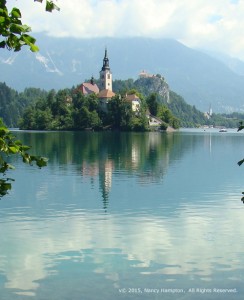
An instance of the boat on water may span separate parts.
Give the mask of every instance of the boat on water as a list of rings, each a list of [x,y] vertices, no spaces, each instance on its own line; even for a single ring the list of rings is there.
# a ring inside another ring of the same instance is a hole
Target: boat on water
[[[226,128],[222,128],[218,131],[221,132],[227,132],[227,129]]]

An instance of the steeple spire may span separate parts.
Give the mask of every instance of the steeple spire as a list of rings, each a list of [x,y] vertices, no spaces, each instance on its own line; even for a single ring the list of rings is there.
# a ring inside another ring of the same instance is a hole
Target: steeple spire
[[[103,60],[103,64],[102,68],[100,72],[100,77],[101,87],[102,89],[106,89],[112,91],[112,74],[110,70],[109,63],[109,61],[107,53],[107,46],[105,49],[105,52]]]
[[[109,70],[110,70],[109,64],[109,60],[107,54],[107,46],[105,49],[105,53],[103,61],[103,64],[102,71]]]

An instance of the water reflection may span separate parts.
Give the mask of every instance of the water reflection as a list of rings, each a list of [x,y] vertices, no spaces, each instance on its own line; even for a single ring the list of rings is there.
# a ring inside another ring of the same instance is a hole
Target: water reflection
[[[206,209],[199,214],[199,207],[184,207],[174,217],[162,218],[149,215],[147,213],[134,215],[105,215],[101,213],[71,209],[63,211],[61,215],[55,209],[47,211],[45,218],[33,220],[23,218],[24,212],[20,210],[10,216],[5,216],[1,223],[1,233],[2,237],[0,249],[1,253],[0,270],[4,277],[2,283],[7,292],[12,291],[20,295],[38,295],[41,300],[46,288],[50,289],[54,280],[60,281],[66,273],[61,289],[72,289],[84,292],[89,281],[97,281],[96,288],[102,292],[102,287],[107,290],[108,295],[106,299],[120,298],[119,288],[128,288],[132,286],[158,288],[162,287],[189,288],[193,286],[209,287],[236,288],[241,292],[243,277],[243,248],[244,240],[242,232],[243,216],[238,209],[231,209],[227,204],[220,214],[211,212],[211,208]],[[90,298],[96,293],[89,289]],[[233,224],[232,219],[237,223],[238,227]],[[66,296],[59,295],[62,300]]]
[[[188,134],[164,134],[74,133],[18,133],[25,142],[33,145],[33,151],[49,157],[49,166],[39,171],[19,165],[15,171],[16,181],[10,195],[0,203],[0,259],[0,291],[2,299],[25,299],[32,296],[36,299],[109,299],[188,299],[193,300],[203,297],[207,299],[242,299],[244,292],[242,285],[244,277],[243,267],[244,259],[243,251],[244,241],[242,230],[244,223],[242,205],[238,191],[242,185],[241,176],[235,162],[240,155],[242,147],[242,140],[235,136]],[[184,289],[184,294],[124,294],[123,289],[133,288],[169,288]],[[236,294],[213,294],[205,295],[189,293],[189,288],[229,288],[236,289]],[[230,152],[234,157],[230,160]]]
[[[73,172],[81,175],[83,179],[89,178],[91,185],[99,178],[99,187],[102,198],[104,209],[107,209],[109,201],[109,194],[111,190],[114,176],[115,177],[120,175],[121,179],[135,176],[140,184],[148,185],[162,181],[170,165],[180,161],[185,152],[190,147],[195,147],[201,142],[193,136],[189,136],[184,138],[179,134],[149,133],[145,134],[135,133],[134,134],[106,132],[107,133],[67,132],[63,133],[55,132],[41,133],[18,132],[18,135],[28,144],[32,145],[33,153],[41,154],[49,157],[49,166],[54,172],[58,166],[64,175]]]

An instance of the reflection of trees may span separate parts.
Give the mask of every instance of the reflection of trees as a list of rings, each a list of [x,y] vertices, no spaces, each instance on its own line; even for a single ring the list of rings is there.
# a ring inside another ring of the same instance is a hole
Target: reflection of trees
[[[99,177],[99,184],[103,199],[105,210],[108,204],[109,194],[112,185],[112,176],[114,172],[120,176],[128,176],[132,175],[137,178],[141,184],[145,184],[153,182],[160,182],[166,173],[170,164],[173,162],[179,161],[184,152],[197,143],[197,137],[193,135],[183,135],[179,133],[170,134],[157,132],[143,133],[100,132],[17,132],[17,135],[27,144],[32,145],[32,152],[49,157],[49,166],[53,172],[57,168],[61,168],[63,172],[77,172],[84,177],[88,177],[93,181]]]

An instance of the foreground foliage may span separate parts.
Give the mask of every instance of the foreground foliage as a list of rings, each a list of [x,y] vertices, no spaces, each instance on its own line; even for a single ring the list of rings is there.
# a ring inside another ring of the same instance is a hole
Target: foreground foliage
[[[240,131],[244,129],[243,121],[242,120],[239,124],[238,130],[236,131]],[[244,162],[244,158],[242,159],[239,161],[238,160],[238,165],[241,166]],[[244,192],[242,192],[243,198],[242,196],[241,200],[244,204]]]
[[[0,48],[5,48],[9,50],[20,51],[23,45],[27,45],[33,53],[39,50],[35,43],[36,39],[29,34],[31,27],[22,23],[21,19],[22,17],[21,12],[18,8],[14,7],[11,11],[8,10],[7,5],[7,1],[1,0],[0,3],[0,35],[4,39],[0,43]],[[46,11],[51,12],[55,9],[59,10],[58,6],[57,6],[51,1],[46,1],[46,5],[45,7]],[[34,0],[38,2],[43,2],[43,0]]]
[[[29,154],[28,151],[30,148],[29,146],[23,145],[21,141],[17,140],[15,136],[5,127],[0,119],[0,175],[1,173],[0,182],[0,197],[5,196],[12,187],[11,182],[14,181],[12,178],[7,177],[7,172],[15,167],[8,162],[10,156],[17,155],[21,157],[23,162],[31,165],[36,164],[39,168],[46,166],[47,162],[46,158]]]

